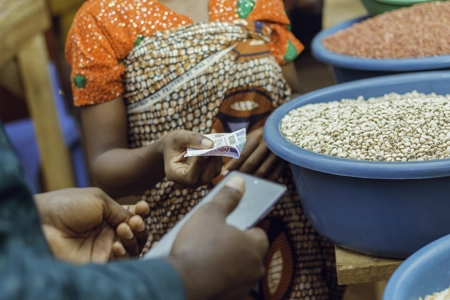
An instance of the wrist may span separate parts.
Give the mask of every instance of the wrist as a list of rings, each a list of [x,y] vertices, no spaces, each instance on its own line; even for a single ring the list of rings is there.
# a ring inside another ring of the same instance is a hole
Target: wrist
[[[166,140],[167,134],[165,134],[165,135],[154,142],[154,146],[156,150],[157,153],[163,158],[164,158],[164,152]]]
[[[177,271],[182,280],[184,286],[185,292],[185,300],[203,300],[210,299],[205,295],[208,288],[209,288],[207,282],[200,280],[199,275],[196,271],[195,274],[189,274],[189,269],[186,265],[186,261],[184,261],[176,257],[170,256],[165,259],[177,270]]]

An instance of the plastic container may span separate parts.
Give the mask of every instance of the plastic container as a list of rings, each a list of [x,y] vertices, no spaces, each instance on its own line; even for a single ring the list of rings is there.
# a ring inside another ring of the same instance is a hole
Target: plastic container
[[[380,76],[422,71],[443,70],[450,69],[450,55],[422,58],[400,59],[373,59],[352,57],[339,54],[330,51],[325,48],[322,43],[322,39],[336,32],[349,27],[356,23],[360,22],[368,18],[366,17],[360,17],[339,24],[335,26],[322,31],[314,37],[311,48],[313,56],[318,60],[332,66],[335,77],[337,83],[341,83],[356,80],[370,78]]]
[[[280,120],[291,110],[309,103],[327,102],[344,98],[356,98],[361,95],[366,97],[383,95],[390,92],[405,93],[414,90],[425,93],[450,94],[450,72],[428,72],[423,73],[395,75],[340,84],[303,95],[281,106],[270,115],[265,126],[264,135],[268,146],[275,154],[291,163],[296,186],[306,215],[313,226],[319,233],[338,245],[351,250],[377,256],[399,258],[405,258],[432,241],[450,233],[450,198],[450,159],[432,161],[395,163],[363,161],[339,158],[316,153],[300,148],[286,140],[280,131]]]
[[[442,291],[450,287],[450,234],[433,242],[419,250],[402,263],[389,280],[383,295],[383,300],[407,300],[411,299],[416,300],[421,296],[423,300],[427,295]]]
[[[361,1],[368,12],[370,16],[377,16],[375,15],[381,14],[385,12],[410,6],[419,3],[425,2],[429,2],[431,0],[361,0]]]

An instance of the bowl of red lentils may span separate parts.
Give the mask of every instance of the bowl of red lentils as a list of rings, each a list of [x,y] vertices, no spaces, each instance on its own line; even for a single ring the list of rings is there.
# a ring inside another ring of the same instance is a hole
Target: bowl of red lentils
[[[316,231],[337,245],[358,252],[382,257],[405,258],[435,240],[450,233],[450,71],[435,71],[385,76],[338,84],[303,95],[284,104],[271,114],[265,124],[264,133],[265,141],[272,152],[290,163],[296,188],[306,216]]]
[[[347,21],[322,31],[314,38],[311,46],[313,55],[316,59],[332,66],[336,80],[339,83],[366,78],[403,73],[436,70],[443,70],[450,69],[450,2],[427,2],[414,5],[410,7],[394,10],[372,17],[362,17]]]

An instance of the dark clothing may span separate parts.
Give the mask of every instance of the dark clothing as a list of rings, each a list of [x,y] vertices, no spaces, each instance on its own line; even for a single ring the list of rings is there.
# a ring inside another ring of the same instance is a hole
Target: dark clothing
[[[169,263],[163,260],[131,260],[103,265],[96,265],[92,264],[77,266],[55,260],[50,252],[41,229],[39,217],[32,196],[26,186],[19,169],[19,163],[8,141],[5,133],[0,122],[0,299],[84,299],[137,299],[174,300],[185,299],[183,284],[179,275]]]

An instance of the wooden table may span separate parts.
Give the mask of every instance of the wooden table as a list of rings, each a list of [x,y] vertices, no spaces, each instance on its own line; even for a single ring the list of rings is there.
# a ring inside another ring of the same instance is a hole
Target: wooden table
[[[403,261],[404,260],[381,258],[375,257],[354,252],[335,246],[336,254],[336,262],[338,281],[339,284],[344,285],[366,283],[372,282],[387,281],[392,274]]]
[[[48,68],[49,61],[44,33],[50,26],[50,21],[45,0],[0,0],[0,76],[4,82],[8,80],[11,73],[3,70],[10,70],[12,60],[16,61],[21,80],[21,85],[31,117],[34,121],[36,136],[41,158],[44,181],[48,190],[52,190],[75,186],[75,182],[69,152],[66,146],[59,126]]]

